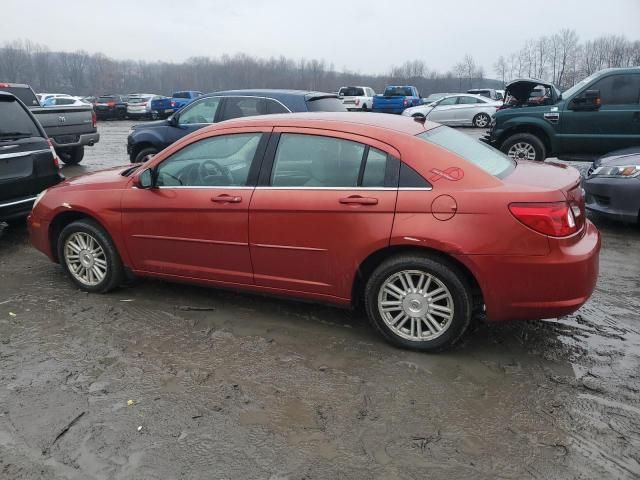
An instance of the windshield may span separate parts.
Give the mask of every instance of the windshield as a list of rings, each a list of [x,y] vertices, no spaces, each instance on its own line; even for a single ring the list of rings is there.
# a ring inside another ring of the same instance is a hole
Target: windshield
[[[484,143],[456,130],[444,126],[441,126],[416,135],[420,138],[429,142],[440,146],[458,155],[468,161],[479,167],[490,174],[501,178],[515,167],[515,163],[508,157],[496,149]]]
[[[408,96],[412,96],[411,88],[407,87],[391,86],[393,87],[386,87],[384,93],[385,97]]]
[[[20,104],[12,98],[2,98],[0,101],[0,142],[1,140],[17,136],[20,137],[40,137],[41,135],[33,120]]]
[[[585,86],[591,82],[598,77],[598,71],[597,73],[592,74],[565,91],[562,95],[564,100],[572,96]]]

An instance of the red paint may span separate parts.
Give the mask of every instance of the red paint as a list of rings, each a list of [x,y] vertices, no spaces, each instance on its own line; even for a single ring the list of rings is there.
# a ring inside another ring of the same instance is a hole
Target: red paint
[[[502,180],[449,152],[414,136],[436,125],[394,115],[325,113],[253,117],[233,120],[207,127],[181,139],[148,162],[149,167],[155,166],[182,147],[202,138],[236,132],[296,132],[338,137],[364,143],[400,159],[429,180],[435,174],[450,181],[433,183],[433,189],[416,190],[359,188],[330,190],[249,188],[135,189],[135,178],[120,176],[123,167],[71,179],[50,189],[30,215],[29,226],[32,244],[53,258],[49,226],[62,212],[77,211],[92,217],[109,232],[125,265],[138,275],[281,294],[342,304],[350,304],[357,271],[368,256],[392,246],[436,251],[451,257],[467,267],[480,285],[489,320],[530,319],[554,317],[576,311],[591,295],[597,278],[600,237],[594,226],[585,218],[578,173],[574,169],[522,162]],[[508,209],[511,204],[551,203],[567,202],[578,211],[577,232],[561,238],[545,235],[524,224]]]

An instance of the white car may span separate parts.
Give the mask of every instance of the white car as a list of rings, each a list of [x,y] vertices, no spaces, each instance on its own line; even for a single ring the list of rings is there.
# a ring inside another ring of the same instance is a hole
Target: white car
[[[471,126],[479,128],[488,128],[492,118],[495,113],[502,105],[502,101],[495,101],[479,95],[463,94],[455,94],[443,98],[427,105],[422,105],[405,109],[402,113],[403,116],[423,116],[432,121],[450,126]]]
[[[77,97],[72,96],[67,94],[38,94],[39,99],[41,106],[46,107],[69,106],[85,106],[89,103],[83,101]]]
[[[338,94],[344,105],[349,111],[366,111],[370,109],[372,105],[373,97],[376,95],[374,90],[370,87],[358,86],[350,86],[346,87],[341,87],[338,92]]]

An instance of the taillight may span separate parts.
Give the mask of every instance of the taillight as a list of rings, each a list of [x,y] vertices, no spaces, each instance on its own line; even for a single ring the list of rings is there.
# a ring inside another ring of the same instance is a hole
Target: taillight
[[[56,152],[50,139],[47,139],[48,145],[53,157],[53,162],[56,169],[60,169],[60,162]]]
[[[176,103],[175,101],[171,101],[170,104],[171,107],[174,108],[176,107]]]
[[[97,117],[95,111],[92,110],[92,126],[93,128],[97,128]]]
[[[7,83],[0,83],[0,88],[8,88],[11,86]]]
[[[546,235],[554,237],[565,237],[571,235],[576,232],[581,228],[583,221],[580,217],[580,225],[576,220],[573,210],[568,202],[550,202],[548,203],[513,203],[509,205],[509,209],[516,219],[533,230]]]
[[[406,99],[404,99],[403,102],[403,106],[405,106],[405,107],[409,105],[409,101]]]
[[[115,102],[108,102],[107,105],[108,107],[113,108],[115,106]]]

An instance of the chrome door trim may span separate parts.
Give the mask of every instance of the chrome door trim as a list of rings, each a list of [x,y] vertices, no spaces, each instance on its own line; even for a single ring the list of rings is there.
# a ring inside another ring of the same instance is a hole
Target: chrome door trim
[[[33,201],[38,197],[36,196],[25,199],[6,203],[2,203],[0,204],[0,208],[26,203]]]
[[[45,152],[50,152],[50,149],[43,149],[39,150],[36,150],[23,152],[11,153],[0,154],[0,159],[17,158]]]

